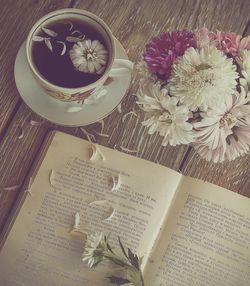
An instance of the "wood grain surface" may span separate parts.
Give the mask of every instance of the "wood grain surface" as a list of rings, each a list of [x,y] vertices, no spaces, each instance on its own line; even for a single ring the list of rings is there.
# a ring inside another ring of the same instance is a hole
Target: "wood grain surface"
[[[86,139],[86,131],[94,135],[97,143],[125,152],[126,148],[130,150],[126,152],[161,164],[182,171],[186,174],[210,181],[249,196],[250,183],[249,178],[249,158],[245,157],[234,163],[219,165],[204,163],[194,152],[188,153],[189,148],[185,146],[175,147],[161,147],[161,138],[157,135],[151,136],[147,135],[146,129],[140,125],[144,115],[135,104],[135,94],[138,86],[136,80],[132,83],[121,105],[121,112],[116,110],[104,120],[104,128],[102,132],[110,137],[99,136],[95,133],[101,131],[101,123],[97,123],[81,128],[64,128],[45,122],[31,111],[21,102],[13,80],[13,68],[15,56],[20,45],[27,35],[33,23],[49,11],[68,6],[72,6],[90,11],[101,17],[110,27],[114,35],[123,45],[127,52],[130,59],[136,61],[140,59],[146,42],[152,37],[163,31],[186,28],[194,29],[205,25],[209,28],[235,31],[241,34],[249,21],[250,9],[248,0],[209,0],[134,0],[122,1],[118,0],[46,1],[20,1],[0,1],[1,8],[0,15],[0,38],[0,58],[2,71],[0,77],[0,156],[1,160],[0,173],[0,227],[2,226],[38,151],[41,146],[46,135],[51,129],[61,130]],[[137,116],[130,114],[124,115],[131,111],[135,112]]]
[[[14,117],[16,111],[21,103],[20,98],[16,89],[13,75],[14,71],[14,63],[17,52],[21,44],[25,39],[29,31],[35,22],[41,17],[49,12],[60,8],[64,8],[70,5],[71,0],[60,0],[54,1],[48,0],[44,1],[22,0],[14,0],[6,1],[0,0],[0,56],[1,69],[0,76],[0,138],[3,137],[4,133],[10,122]]]

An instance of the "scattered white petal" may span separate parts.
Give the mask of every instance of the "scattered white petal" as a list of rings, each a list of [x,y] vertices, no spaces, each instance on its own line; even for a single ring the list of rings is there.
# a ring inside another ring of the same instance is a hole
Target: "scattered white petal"
[[[61,52],[61,56],[63,56],[66,52],[66,44],[62,41],[57,41],[57,43],[59,43],[63,45],[62,51]]]
[[[75,214],[75,218],[74,216],[75,220],[73,228],[75,229],[78,229],[80,224],[80,216],[78,212],[76,213]]]
[[[30,190],[33,183],[33,177],[30,177],[27,189],[26,188],[25,193],[29,193],[27,194],[32,195],[31,191]]]
[[[43,122],[44,121],[40,121],[30,120],[30,125],[34,126],[38,126],[42,124]]]
[[[108,203],[108,201],[106,200],[96,200],[88,204],[91,206],[94,205],[100,205],[101,206],[109,204]]]
[[[122,150],[126,152],[133,153],[137,153],[138,151],[139,150],[134,150],[126,148],[127,147],[119,146],[121,150]]]
[[[42,30],[48,35],[52,37],[56,37],[58,34],[54,31],[50,29],[42,27]]]
[[[82,40],[84,40],[78,37],[68,36],[67,35],[66,40],[67,42],[76,43]]]
[[[99,200],[92,202],[88,205],[93,206],[97,206],[101,208],[100,210],[102,210],[102,219],[105,220],[109,219],[113,216],[114,212],[114,209],[110,203],[106,200]]]
[[[22,139],[24,135],[24,133],[23,128],[19,126],[18,128],[19,136],[18,134],[18,139]]]
[[[107,89],[106,89],[102,87],[96,89],[84,100],[84,104],[87,105],[89,105],[97,103],[100,99],[108,93]]]
[[[6,191],[14,191],[18,189],[19,189],[20,185],[12,185],[14,186],[4,187],[3,190]]]
[[[55,177],[53,168],[50,172],[49,177],[49,182],[52,187],[55,186]]]
[[[50,39],[47,39],[46,37],[45,42],[45,43],[48,48],[52,53],[53,49]]]
[[[34,36],[33,35],[32,40],[36,42],[40,42],[44,41],[44,38],[40,36]]]
[[[110,134],[105,134],[94,130],[93,132],[98,135],[102,137],[107,137],[108,139],[109,135]]]
[[[135,115],[133,116],[137,117],[137,114],[135,112],[131,111],[129,112],[123,115],[125,116],[122,117],[122,120],[123,124],[126,119],[128,115]]]
[[[111,177],[112,181],[112,189],[110,190],[115,191],[116,191],[120,188],[121,182],[121,176],[119,173],[118,175],[114,175]]]
[[[117,107],[117,111],[120,113],[122,113],[122,109],[121,102]]]
[[[110,215],[110,216],[105,219],[104,220],[108,221],[112,219],[113,218],[116,211],[114,208],[112,212]]]
[[[102,121],[97,122],[101,124],[101,129],[100,133],[103,133],[104,127],[105,125],[104,120],[100,120]]]
[[[69,22],[70,27],[69,30],[71,31],[72,30],[74,26],[73,23]]]
[[[80,128],[80,130],[85,134],[83,135],[87,135],[86,136],[88,140],[88,141],[92,143],[92,139],[94,141],[96,141],[96,139],[94,135],[90,133],[86,130],[84,128]]]
[[[105,158],[103,154],[97,146],[98,145],[92,144],[91,143],[90,149],[91,153],[90,158],[91,161],[100,161],[98,160],[104,161],[105,159]]]
[[[72,31],[71,35],[77,35],[82,36],[82,34],[79,30],[75,30],[73,31]]]
[[[78,112],[84,109],[82,108],[84,107],[78,106],[73,106],[69,107],[65,110],[70,113]]]

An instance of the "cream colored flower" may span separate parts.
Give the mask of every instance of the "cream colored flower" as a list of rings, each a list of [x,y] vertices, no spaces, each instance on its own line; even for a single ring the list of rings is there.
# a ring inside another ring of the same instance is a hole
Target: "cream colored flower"
[[[101,74],[105,69],[107,63],[108,57],[108,53],[103,44],[102,44],[97,40],[84,40],[76,43],[72,48],[69,53],[72,62],[76,69],[77,69],[82,72],[91,73]]]
[[[188,120],[189,111],[187,107],[183,105],[178,105],[179,99],[175,97],[169,97],[167,89],[161,89],[160,83],[153,84],[145,81],[141,82],[139,92],[137,96],[138,98],[137,105],[138,103],[146,113],[147,119],[141,124],[149,128],[148,133],[151,134],[158,132],[163,138],[162,145],[165,146],[169,144],[175,146],[181,144],[188,144],[193,141],[192,123],[191,125]]]
[[[182,57],[181,56],[173,66],[173,71],[169,83],[171,95],[178,97],[182,103],[188,107],[193,111],[195,111],[199,109],[205,111],[209,108],[212,108],[222,103],[227,95],[230,97],[236,87],[238,75],[236,71],[236,67],[233,63],[232,59],[227,58],[222,52],[211,46],[208,46],[197,50],[193,48],[189,48]]]
[[[103,244],[102,246],[103,234],[101,233],[95,233],[88,235],[88,236],[82,259],[82,261],[88,261],[88,266],[91,268],[103,260]]]

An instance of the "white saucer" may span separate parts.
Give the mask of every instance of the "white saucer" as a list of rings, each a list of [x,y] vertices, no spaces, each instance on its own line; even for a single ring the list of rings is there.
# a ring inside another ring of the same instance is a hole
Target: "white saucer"
[[[121,77],[116,77],[112,83],[104,88],[108,91],[105,96],[101,97],[96,103],[86,106],[81,110],[77,112],[66,112],[72,106],[77,106],[77,104],[64,102],[59,101],[46,94],[44,90],[38,85],[29,68],[25,53],[25,43],[24,41],[18,52],[15,63],[14,72],[15,80],[17,88],[24,102],[36,113],[45,119],[53,123],[65,126],[84,126],[99,121],[111,113],[119,104],[126,93],[126,91],[129,86],[131,79],[130,73]],[[115,39],[117,58],[124,59],[128,59],[126,52],[118,40]]]

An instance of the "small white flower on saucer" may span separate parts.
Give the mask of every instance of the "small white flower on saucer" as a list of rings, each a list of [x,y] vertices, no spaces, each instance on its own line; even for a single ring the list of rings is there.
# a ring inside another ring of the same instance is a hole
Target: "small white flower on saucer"
[[[72,62],[76,69],[82,72],[91,73],[101,74],[104,70],[107,63],[108,57],[108,53],[103,44],[102,44],[97,40],[92,40],[94,41],[87,39],[89,40],[86,40],[80,41],[73,45],[73,46],[69,53]]]

